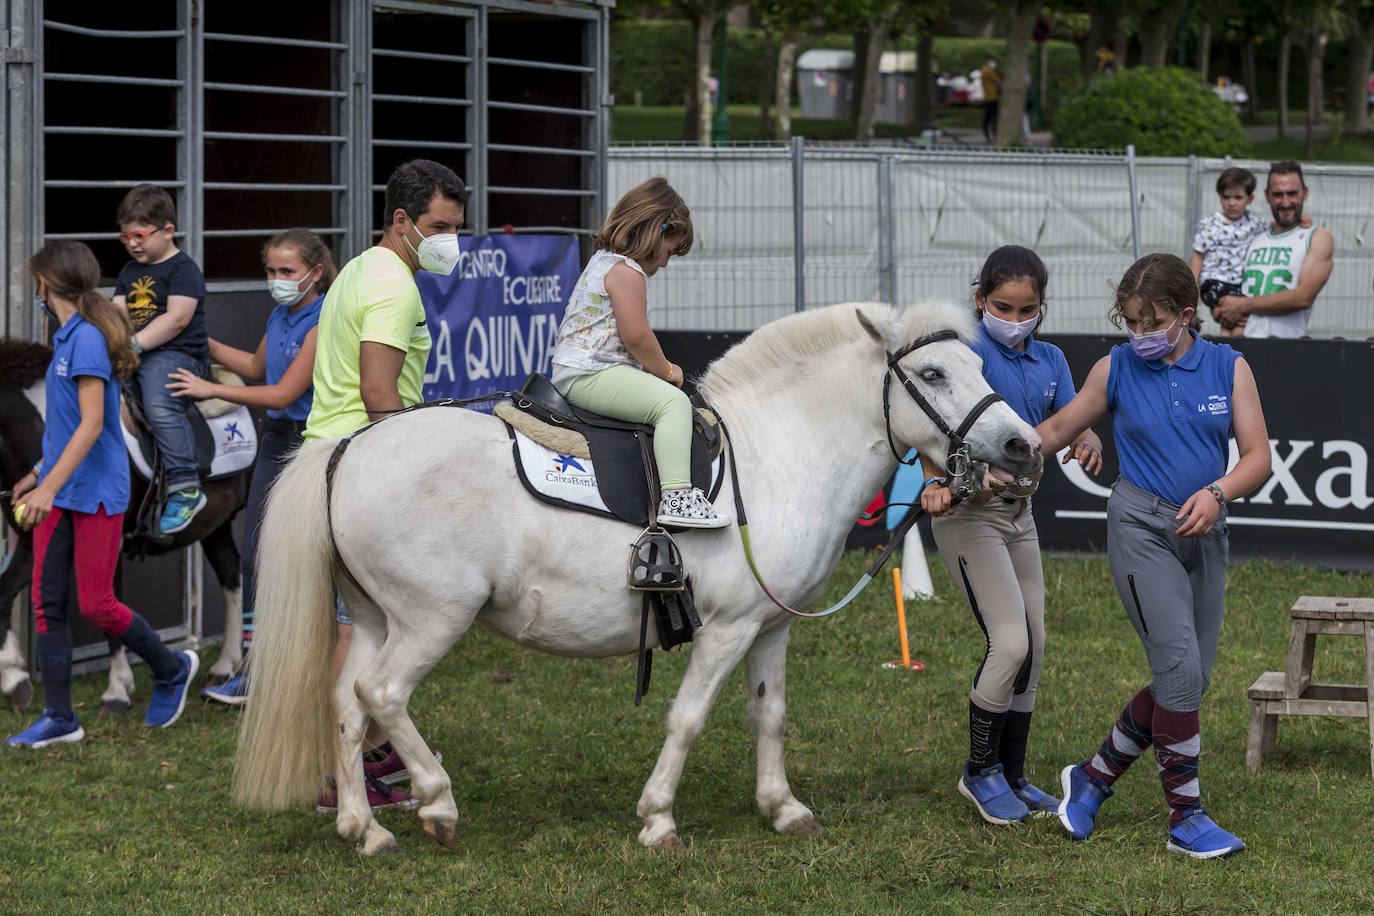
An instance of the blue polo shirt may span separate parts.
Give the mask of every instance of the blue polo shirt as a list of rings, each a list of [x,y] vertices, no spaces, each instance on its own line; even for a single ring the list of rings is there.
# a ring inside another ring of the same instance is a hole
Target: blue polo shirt
[[[1160,360],[1143,361],[1127,343],[1112,348],[1106,400],[1112,414],[1113,432],[1122,477],[1133,485],[1178,505],[1225,474],[1232,431],[1232,396],[1235,366],[1240,354],[1229,346],[1215,344],[1195,336],[1193,346],[1172,366]]]
[[[53,356],[46,374],[46,409],[41,482],[56,464],[81,420],[77,379],[83,375],[105,380],[102,431],[86,457],[58,493],[54,501],[54,506],[94,515],[102,503],[108,516],[126,512],[130,495],[129,463],[120,427],[120,381],[114,377],[106,341],[100,330],[77,314],[72,316],[54,335]]]
[[[980,322],[977,329],[978,337],[968,345],[983,359],[983,376],[993,390],[1001,395],[1018,416],[1034,427],[1074,399],[1076,393],[1068,365],[1062,352],[1058,347],[1031,337],[1026,339],[1027,348],[1023,351],[1006,346],[991,338]]]
[[[278,384],[298,354],[309,331],[317,326],[324,297],[322,295],[293,313],[287,306],[277,305],[269,315],[266,331],[266,352],[265,381],[268,386]],[[313,384],[294,402],[283,410],[267,409],[267,416],[274,419],[286,419],[304,421],[308,418],[313,399]]]

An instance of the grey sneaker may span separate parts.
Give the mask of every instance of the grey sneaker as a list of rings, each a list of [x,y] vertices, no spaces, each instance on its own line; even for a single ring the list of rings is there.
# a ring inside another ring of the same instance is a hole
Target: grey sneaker
[[[676,490],[667,490],[663,491],[658,509],[658,520],[660,524],[668,527],[709,529],[730,527],[732,520],[727,516],[722,516],[717,514],[709,501],[699,488],[693,487]]]

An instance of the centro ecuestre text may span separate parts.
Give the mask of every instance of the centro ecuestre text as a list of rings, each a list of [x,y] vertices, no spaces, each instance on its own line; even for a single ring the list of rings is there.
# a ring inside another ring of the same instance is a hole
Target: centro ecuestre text
[[[462,252],[454,273],[460,279],[500,279],[503,305],[523,310],[519,313],[471,318],[463,336],[463,361],[465,376],[470,381],[509,376],[523,377],[534,371],[547,371],[549,357],[554,347],[562,309],[567,298],[559,275],[507,275],[508,262],[507,253],[499,248]],[[446,320],[440,318],[431,367],[424,379],[426,385],[456,381],[453,346],[453,332]],[[542,306],[548,311],[532,311]]]

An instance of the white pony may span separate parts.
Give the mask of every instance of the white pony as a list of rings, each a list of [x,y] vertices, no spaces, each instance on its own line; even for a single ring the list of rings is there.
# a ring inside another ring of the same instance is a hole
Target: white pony
[[[397,850],[394,836],[375,821],[366,799],[360,752],[369,717],[382,727],[410,771],[423,829],[445,845],[453,845],[458,814],[448,778],[408,716],[407,704],[417,684],[475,621],[539,651],[578,658],[632,654],[639,639],[640,596],[624,589],[629,544],[639,532],[618,522],[549,506],[528,497],[514,471],[507,428],[492,416],[460,409],[432,408],[396,415],[355,436],[325,483],[335,441],[305,445],[282,473],[269,498],[260,540],[252,684],[237,751],[234,793],[240,803],[273,810],[313,801],[326,771],[338,774],[338,831],[367,855]],[[786,317],[757,331],[712,364],[698,388],[729,427],[739,478],[727,480],[717,504],[727,508],[737,485],[743,493],[757,565],[780,600],[803,607],[817,598],[834,570],[854,519],[894,469],[882,407],[887,356],[934,332],[954,330],[966,340],[973,332],[968,308],[934,302],[902,312],[877,304],[835,306]],[[726,530],[676,534],[702,619],[682,683],[667,716],[667,739],[638,802],[642,845],[679,847],[672,807],[683,766],[725,679],[742,659],[747,665],[748,711],[757,733],[757,804],[779,833],[817,833],[814,814],[790,792],[784,768],[785,654],[791,617],[769,601],[752,577],[737,532]],[[899,364],[949,427],[956,427],[989,392],[974,353],[950,333],[902,357]],[[985,410],[964,437],[975,458],[1014,474],[1039,468],[1039,437],[1002,402]],[[890,430],[897,447],[944,457],[948,440],[894,379]],[[353,618],[352,644],[337,684],[330,682],[334,582],[342,592]]]

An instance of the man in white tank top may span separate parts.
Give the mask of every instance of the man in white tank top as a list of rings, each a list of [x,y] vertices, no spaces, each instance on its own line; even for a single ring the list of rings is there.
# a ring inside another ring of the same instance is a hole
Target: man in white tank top
[[[1269,173],[1265,193],[1273,218],[1269,231],[1255,237],[1250,243],[1243,270],[1242,287],[1244,296],[1223,296],[1213,314],[1216,318],[1230,317],[1243,322],[1245,337],[1298,338],[1306,334],[1312,305],[1331,274],[1334,240],[1328,229],[1315,226],[1304,228],[1299,225],[1308,193],[1299,164],[1292,161],[1274,162]]]

